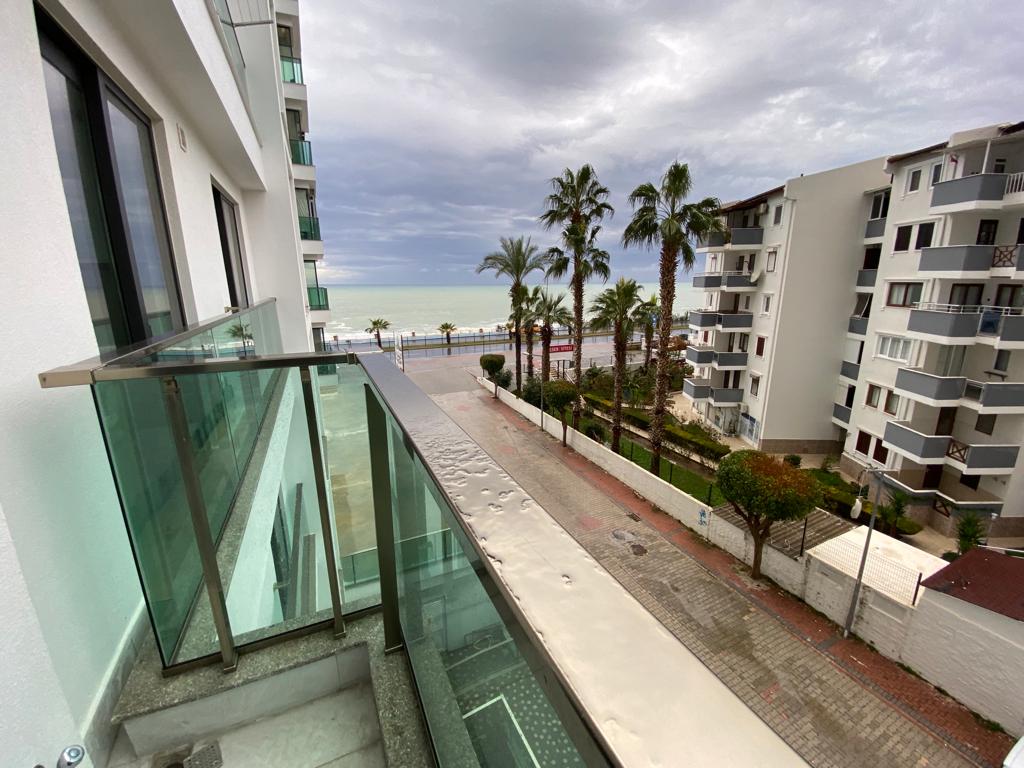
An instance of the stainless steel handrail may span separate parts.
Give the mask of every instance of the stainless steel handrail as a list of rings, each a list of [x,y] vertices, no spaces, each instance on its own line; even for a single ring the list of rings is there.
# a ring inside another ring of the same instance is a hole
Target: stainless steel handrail
[[[129,366],[135,360],[171,347],[221,324],[235,316],[247,314],[258,308],[276,303],[276,297],[269,297],[241,310],[234,310],[190,325],[181,331],[115,350],[113,352],[49,370],[38,375],[42,388],[89,385],[96,381],[95,373],[99,370],[113,366]]]

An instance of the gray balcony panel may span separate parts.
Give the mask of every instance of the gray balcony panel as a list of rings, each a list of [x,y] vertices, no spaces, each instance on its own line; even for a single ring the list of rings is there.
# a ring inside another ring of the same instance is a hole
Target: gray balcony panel
[[[864,317],[852,316],[849,321],[848,326],[848,332],[851,333],[861,335],[866,335],[866,333],[868,322],[868,318]]]
[[[1002,327],[999,336],[1002,341],[1024,342],[1024,315],[1009,315],[1002,318]]]
[[[721,403],[738,403],[742,401],[744,390],[739,388],[712,388],[711,393],[711,399],[716,402]]]
[[[932,207],[942,206],[977,201],[1001,201],[1004,195],[1006,184],[1006,174],[977,174],[939,183],[933,187],[931,203]]]
[[[856,380],[859,375],[859,364],[844,360],[841,364],[840,374],[845,377],[852,380]]]
[[[690,312],[688,318],[689,325],[701,328],[707,328],[712,327],[716,324],[718,315],[715,311],[704,311],[702,312]]]
[[[970,445],[966,455],[966,465],[969,470],[1004,469],[1011,470],[1015,467],[1019,451],[1019,446]]]
[[[698,243],[698,248],[720,247],[724,246],[726,241],[726,237],[725,233],[711,233],[708,237],[701,240]]]
[[[979,401],[982,407],[988,408],[1005,407],[1024,407],[1024,383],[1013,383],[989,382],[983,386]]]
[[[943,463],[950,440],[950,436],[937,436],[923,435],[908,428],[901,423],[890,421],[886,425],[883,439],[885,443],[904,451],[915,457],[920,461],[934,463]]]
[[[935,376],[916,370],[901,367],[897,372],[895,383],[896,390],[906,392],[932,400],[941,401],[957,401],[963,396],[967,378],[961,377],[945,377]]]
[[[755,283],[751,282],[750,275],[744,274],[735,274],[733,275],[725,275],[724,280],[723,287],[728,288],[751,288],[755,287]]]
[[[746,329],[752,327],[752,313],[728,313],[719,315],[717,325],[719,325],[724,329]]]
[[[696,365],[708,365],[712,363],[715,358],[715,353],[714,349],[693,347],[687,347],[686,354],[686,359],[690,362]]]
[[[716,356],[716,364],[720,367],[743,367],[747,365],[748,359],[748,353],[744,352],[719,352]]]
[[[685,395],[690,397],[695,400],[699,400],[706,399],[710,396],[711,388],[707,383],[700,380],[689,379],[685,379],[683,383],[683,390]]]
[[[732,245],[742,246],[751,245],[761,245],[763,242],[763,228],[759,227],[751,227],[747,228],[731,228],[731,241]]]
[[[911,311],[908,323],[908,330],[920,333],[942,337],[962,339],[973,338],[977,335],[981,314],[960,314],[916,309]]]
[[[882,237],[884,234],[886,223],[886,218],[868,220],[867,225],[866,223],[864,238],[875,238]]]
[[[707,289],[719,288],[722,284],[722,275],[707,274],[709,275],[697,275],[693,277],[692,283],[694,288]]]
[[[851,416],[851,408],[838,403],[834,403],[833,408],[833,418],[847,424],[849,423]]]
[[[976,272],[987,272],[992,266],[993,246],[979,245],[959,245],[961,246],[931,247],[922,249],[919,264],[919,270],[923,271]]]
[[[874,287],[877,280],[877,269],[867,270],[869,269],[863,269],[858,271],[856,286],[861,287]]]

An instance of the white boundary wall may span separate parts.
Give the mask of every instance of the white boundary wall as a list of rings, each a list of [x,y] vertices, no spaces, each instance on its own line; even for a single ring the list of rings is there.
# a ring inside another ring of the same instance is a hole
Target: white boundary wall
[[[921,587],[916,607],[863,584],[852,629],[855,634],[885,656],[901,662],[987,718],[995,720],[1015,736],[1024,733],[1024,700],[1019,696],[1024,687],[1024,624]],[[749,565],[752,561],[753,545],[750,533],[711,513],[710,507],[570,427],[566,429],[566,445],[633,489],[638,494],[715,545]],[[809,552],[795,560],[766,545],[762,557],[762,573],[837,624],[844,625],[853,593],[854,578]],[[499,387],[498,399],[536,425],[540,425],[540,410]],[[544,430],[561,441],[563,427],[557,418],[545,414]],[[493,395],[493,383],[477,376],[480,386]],[[886,537],[876,530],[874,537]]]

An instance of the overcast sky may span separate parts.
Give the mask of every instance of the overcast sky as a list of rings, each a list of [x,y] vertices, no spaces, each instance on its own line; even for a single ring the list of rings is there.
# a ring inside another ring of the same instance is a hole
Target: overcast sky
[[[603,245],[612,253],[614,271],[648,281],[656,279],[655,256],[641,251],[623,252],[617,243],[629,215],[626,194],[640,182],[656,179],[673,158],[688,162],[696,182],[695,196],[716,195],[725,201],[750,196],[798,175],[946,140],[953,130],[1024,118],[1024,81],[1020,64],[1024,1],[890,2],[690,2],[686,0],[440,0],[302,0],[303,62],[310,96],[311,132],[318,177],[318,207],[327,255],[320,280],[330,283],[493,283],[472,269],[503,235],[528,234],[545,248],[555,240],[536,226],[550,176],[589,161],[611,191],[616,214],[606,227]]]

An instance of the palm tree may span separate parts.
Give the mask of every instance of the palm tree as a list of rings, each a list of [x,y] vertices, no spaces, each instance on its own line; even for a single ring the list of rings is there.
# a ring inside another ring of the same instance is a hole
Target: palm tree
[[[457,330],[457,328],[452,322],[444,322],[438,326],[438,331],[444,335],[446,339],[446,344],[451,345],[451,334]]]
[[[613,329],[614,365],[614,383],[612,429],[612,450],[618,452],[620,443],[622,410],[623,388],[624,383],[627,339],[632,333],[634,318],[637,306],[642,302],[640,295],[641,289],[633,279],[620,278],[612,288],[608,288],[598,295],[591,306],[592,317],[591,326],[596,329]]]
[[[660,307],[657,295],[650,298],[638,304],[633,317],[634,325],[642,328],[644,337],[644,370],[649,369],[651,358],[654,333]]]
[[[564,304],[565,294],[554,296],[542,289],[536,312],[536,318],[541,327],[540,331],[542,346],[542,355],[541,376],[542,382],[547,382],[550,378],[550,352],[553,330],[556,326],[571,326],[573,319],[570,309]]]
[[[381,336],[381,332],[389,329],[391,324],[388,320],[381,318],[370,319],[370,325],[364,331],[368,333],[374,334],[376,338],[376,342],[379,348],[382,348]]]
[[[511,299],[512,317],[516,361],[515,370],[516,390],[520,391],[522,386],[521,363],[521,335],[523,290],[525,279],[532,272],[545,269],[548,257],[539,253],[539,249],[531,243],[531,239],[522,237],[514,238],[500,238],[501,250],[488,254],[476,268],[476,274],[489,270],[494,271],[496,277],[507,277],[512,282],[509,294]]]
[[[628,197],[634,215],[623,232],[622,242],[625,247],[638,246],[649,248],[660,244],[660,310],[658,320],[658,354],[654,406],[649,432],[652,451],[651,472],[659,475],[669,379],[669,344],[678,265],[681,256],[685,270],[689,272],[694,262],[693,240],[724,229],[718,215],[720,204],[719,199],[708,197],[693,203],[684,203],[691,190],[692,180],[688,166],[675,160],[669,167],[657,187],[651,183],[640,184]]]
[[[554,262],[548,271],[549,276],[560,277],[571,269],[571,284],[574,314],[574,363],[577,394],[581,391],[584,298],[583,294],[584,284],[594,273],[606,281],[608,277],[608,254],[596,247],[595,240],[600,227],[595,224],[615,212],[607,200],[610,191],[600,183],[592,166],[585,163],[576,173],[567,167],[560,176],[551,179],[552,191],[545,200],[546,209],[538,219],[547,230],[561,225],[563,249],[553,248],[548,251]],[[578,396],[573,406],[573,428],[578,427],[580,408]]]
[[[533,351],[536,325],[538,321],[537,310],[542,294],[542,290],[538,285],[528,289],[525,285],[522,300],[522,314],[523,332],[526,344],[527,380],[531,379],[535,376],[534,369]]]

